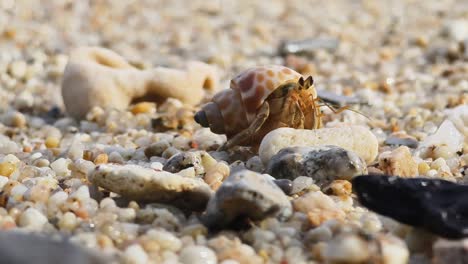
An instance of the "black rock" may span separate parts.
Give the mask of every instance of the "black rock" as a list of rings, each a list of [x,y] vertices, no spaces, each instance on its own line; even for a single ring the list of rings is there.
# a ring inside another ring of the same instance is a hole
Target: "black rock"
[[[391,177],[383,175],[362,175],[352,179],[353,189],[356,193],[361,204],[366,207],[378,213],[392,218],[403,223],[413,226],[422,228],[440,236],[451,239],[456,239],[468,237],[468,186],[442,180],[422,178],[401,178],[395,176]]]
[[[293,184],[291,180],[287,179],[278,179],[273,181],[275,182],[275,183],[285,194],[290,195],[293,189]]]

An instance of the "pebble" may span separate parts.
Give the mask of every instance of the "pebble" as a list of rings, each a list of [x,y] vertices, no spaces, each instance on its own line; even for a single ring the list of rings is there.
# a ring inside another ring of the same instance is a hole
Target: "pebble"
[[[263,163],[267,164],[272,157],[282,149],[286,147],[292,147],[296,146],[309,147],[324,145],[334,145],[356,153],[369,164],[375,159],[378,153],[378,141],[374,134],[367,128],[360,126],[343,126],[345,127],[325,128],[313,130],[307,130],[287,128],[280,128],[268,133],[262,141],[259,150],[260,157]]]
[[[131,112],[135,115],[140,114],[155,113],[156,111],[156,107],[155,103],[147,102],[142,102],[137,104],[136,104],[131,108]]]
[[[466,254],[468,239],[454,240],[438,239],[433,245],[432,250],[433,254],[432,263],[436,264],[455,263],[463,263],[468,262],[468,257]]]
[[[320,191],[311,191],[292,201],[295,210],[304,213],[308,215],[309,220],[314,226],[318,226],[323,223],[331,219],[344,220],[345,214],[338,206],[332,198],[326,195]]]
[[[0,163],[0,175],[5,177],[9,177],[16,169],[16,165],[14,163],[6,161]]]
[[[292,213],[292,207],[290,202],[287,197],[279,187],[274,182],[263,175],[252,171],[245,170],[241,170],[230,175],[223,183],[209,202],[205,213],[202,217],[203,223],[209,227],[214,228],[222,227],[237,223],[239,217],[245,217],[254,220],[261,220],[270,216],[274,216],[280,219],[287,219]]]
[[[12,62],[9,66],[9,73],[14,77],[18,79],[21,79],[25,77],[27,70],[27,65],[25,61],[20,60]]]
[[[144,152],[146,157],[149,158],[153,157],[154,156],[161,156],[165,150],[169,148],[170,146],[169,142],[165,141],[159,141],[157,142],[152,144],[147,147],[146,147]]]
[[[129,264],[144,264],[148,263],[149,258],[148,256],[142,247],[138,244],[135,244],[128,246],[125,250],[123,255],[124,263]]]
[[[420,147],[421,149],[425,149],[430,153],[431,150],[436,149],[440,147],[446,147],[446,152],[450,153],[447,155],[453,155],[462,149],[464,138],[460,132],[450,120],[445,120],[439,127],[435,133],[427,137],[421,142]]]
[[[352,181],[353,188],[359,200],[362,205],[378,213],[392,218],[403,223],[413,226],[423,228],[433,233],[446,238],[455,239],[466,237],[468,236],[468,230],[466,218],[464,213],[466,200],[467,186],[439,179],[390,177],[381,175],[368,175],[355,177]]]
[[[293,184],[291,180],[285,179],[280,179],[278,180],[274,180],[274,182],[286,195],[290,195],[293,189]]]
[[[415,177],[419,175],[418,164],[414,160],[408,147],[404,146],[401,146],[390,152],[382,152],[379,156],[379,169],[385,173],[391,175],[395,175],[403,177]]]
[[[367,173],[366,163],[355,153],[336,146],[325,146],[315,147],[293,147],[285,148],[281,150],[271,158],[267,166],[266,172],[278,179],[287,178],[293,180],[297,177],[302,176],[307,176],[312,178],[316,184],[320,186],[331,182],[336,179],[350,179],[355,176]]]
[[[167,161],[163,168],[164,171],[175,173],[190,167],[194,169],[196,175],[201,175],[205,173],[205,170],[202,164],[202,155],[210,155],[205,152],[183,152],[174,155]]]
[[[214,264],[218,263],[217,260],[216,254],[211,249],[204,246],[190,246],[186,247],[181,251],[179,259],[181,263],[186,264]]]
[[[419,144],[419,141],[412,137],[405,134],[393,133],[393,134],[386,138],[384,143],[387,145],[404,146],[406,146],[410,148],[417,148]]]
[[[133,199],[138,201],[170,203],[171,204],[195,210],[203,210],[212,193],[210,187],[200,179],[183,177],[178,175],[163,171],[156,171],[136,165],[100,165],[90,174],[89,179],[92,183],[121,195],[129,199]]]
[[[48,224],[48,219],[41,212],[36,209],[31,207],[31,208],[26,209],[21,215],[19,219],[19,226],[32,230],[40,231],[47,222]]]
[[[93,107],[98,106],[103,108],[126,109],[133,99],[147,95],[156,95],[164,98],[171,97],[176,98],[188,104],[198,104],[203,97],[205,89],[214,90],[217,86],[219,77],[216,69],[209,65],[196,61],[187,63],[186,69],[182,70],[160,67],[143,70],[139,70],[130,65],[123,57],[111,50],[98,47],[80,47],[71,51],[68,62],[63,75],[62,88],[62,97],[68,113],[76,119],[83,119]],[[207,87],[203,87],[207,83],[211,84]]]

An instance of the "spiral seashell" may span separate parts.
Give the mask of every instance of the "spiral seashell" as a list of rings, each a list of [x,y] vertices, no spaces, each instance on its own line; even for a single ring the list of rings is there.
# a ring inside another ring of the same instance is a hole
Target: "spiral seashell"
[[[248,69],[241,73],[231,80],[230,89],[223,90],[215,95],[210,103],[206,104],[195,116],[196,121],[204,127],[209,127],[215,133],[222,134],[226,134],[228,138],[248,127],[250,123],[254,120],[258,109],[269,95],[278,87],[287,82],[296,82],[302,75],[295,71],[286,67],[277,65],[261,66]],[[314,89],[313,98],[317,96]]]

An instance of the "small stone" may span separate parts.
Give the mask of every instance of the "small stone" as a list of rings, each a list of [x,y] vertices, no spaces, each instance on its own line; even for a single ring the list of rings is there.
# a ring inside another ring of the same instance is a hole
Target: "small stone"
[[[318,147],[292,147],[283,149],[273,156],[268,164],[266,172],[276,178],[283,178],[294,179],[299,176],[307,176],[312,178],[319,186],[331,183],[334,179],[350,179],[355,176],[365,174],[367,170],[365,162],[355,153],[336,146],[322,146]]]
[[[465,216],[468,186],[455,183],[443,180],[423,178],[412,178],[390,177],[382,175],[365,175],[356,177],[352,181],[353,189],[362,205],[378,213],[392,218],[405,224],[425,229],[440,236],[453,239],[463,238],[468,236],[468,218]]]
[[[14,77],[18,79],[21,79],[25,77],[27,70],[27,65],[25,61],[18,60],[20,61],[15,61],[10,64],[9,67],[9,73]]]
[[[419,144],[418,140],[417,140],[414,138],[405,134],[398,133],[394,133],[387,138],[384,143],[387,145],[406,146],[410,148],[417,148]]]
[[[27,91],[23,91],[15,98],[14,105],[16,109],[26,109],[31,108],[34,104],[34,99],[33,95],[29,92]]]
[[[96,165],[105,164],[108,162],[108,155],[106,153],[102,153],[98,155],[94,160],[94,162]]]
[[[202,246],[189,246],[184,248],[183,248],[181,252],[180,253],[179,261],[183,263],[184,264],[214,264],[218,263],[217,260],[216,254],[209,248]]]
[[[22,113],[15,111],[8,113],[6,117],[6,124],[13,127],[22,128],[26,127],[27,123],[26,117]]]
[[[422,176],[426,175],[431,168],[430,167],[426,162],[420,162],[418,165],[418,171],[420,176]]]
[[[295,178],[293,182],[293,188],[291,193],[294,194],[301,192],[301,191],[305,190],[314,184],[314,180],[312,178],[305,176],[300,176],[296,178]]]
[[[431,135],[424,139],[422,143],[420,144],[420,148],[424,148],[429,149],[436,147],[442,146],[446,146],[448,151],[454,155],[456,153],[462,149],[464,138],[460,132],[450,120],[445,120],[440,126],[435,133]]]
[[[368,128],[361,126],[342,126],[344,127],[324,128],[312,130],[287,128],[279,128],[272,131],[266,135],[263,139],[259,149],[259,155],[263,163],[267,164],[271,158],[283,148],[296,146],[309,147],[325,145],[333,145],[356,153],[369,164],[374,160],[378,153],[378,141],[376,137]]]
[[[138,244],[134,244],[129,246],[125,249],[123,256],[124,263],[129,264],[144,264],[148,263],[149,258],[148,256],[142,247]]]
[[[19,226],[27,228],[27,229],[40,231],[47,222],[48,224],[48,219],[40,212],[36,209],[31,207],[27,209],[21,214],[21,215],[19,219]]]
[[[357,235],[349,234],[341,234],[332,240],[327,246],[324,254],[324,258],[326,262],[337,263],[362,263],[370,259],[372,250],[369,246],[367,241],[364,238]]]
[[[45,141],[45,144],[47,148],[57,148],[59,145],[60,144],[60,140],[58,138],[54,137],[47,137]]]
[[[154,156],[161,156],[164,151],[170,147],[170,144],[166,141],[161,141],[154,143],[147,147],[146,147],[144,152],[146,157],[149,158],[150,158]]]
[[[196,152],[185,152],[179,153],[171,157],[166,163],[163,168],[164,171],[175,173],[180,171],[189,167],[193,167],[196,175],[202,175],[205,171],[202,165],[202,159],[201,155],[210,155],[205,152]]]
[[[16,169],[16,165],[10,162],[1,162],[0,165],[0,175],[2,176],[9,177]]]
[[[67,152],[67,157],[71,159],[71,160],[75,160],[83,158],[84,150],[84,146],[79,137],[77,135],[72,141],[69,148]]]
[[[99,186],[121,195],[129,199],[145,202],[160,202],[167,203],[194,210],[203,210],[212,193],[210,188],[203,180],[195,178],[184,177],[164,171],[159,171],[134,165],[108,165],[99,165],[95,170],[90,173],[89,180]]]
[[[385,173],[391,175],[397,175],[403,177],[414,177],[418,176],[418,165],[414,160],[410,152],[409,148],[405,146],[402,146],[390,152],[384,152],[379,155],[379,168]]]
[[[293,187],[292,181],[287,179],[280,179],[278,180],[274,180],[274,182],[286,195],[290,195],[292,191]]]
[[[142,103],[138,103],[131,108],[131,112],[135,115],[140,114],[155,113],[156,111],[156,105],[155,103],[147,102],[140,102]]]
[[[450,21],[445,25],[444,30],[451,38],[457,41],[462,41],[468,38],[468,20],[466,19],[457,19],[459,20],[454,20]]]
[[[308,215],[309,220],[314,226],[318,226],[327,221],[333,219],[344,220],[345,214],[331,198],[320,191],[311,191],[301,196],[293,201],[293,206],[295,210],[304,213]]]
[[[468,263],[468,239],[458,240],[452,241],[454,240],[438,239],[433,245],[433,256],[432,263],[435,264],[458,263]]]
[[[274,216],[280,219],[287,219],[292,213],[292,207],[287,197],[279,187],[271,180],[261,174],[246,170],[241,170],[232,174],[225,180],[216,193],[209,201],[206,212],[202,217],[203,223],[209,227],[216,228],[230,225],[236,223],[238,217],[246,217],[252,220],[261,220],[269,216]]]

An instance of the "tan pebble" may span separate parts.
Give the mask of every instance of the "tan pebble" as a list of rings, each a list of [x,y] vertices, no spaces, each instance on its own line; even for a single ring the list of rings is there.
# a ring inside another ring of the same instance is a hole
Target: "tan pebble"
[[[2,176],[9,177],[16,169],[16,165],[10,162],[4,162],[0,163],[0,175]]]
[[[352,186],[350,182],[346,180],[335,180],[326,188],[328,189],[332,192],[330,193],[337,196],[347,196],[351,195],[352,190]]]
[[[26,127],[26,123],[27,124],[25,116],[21,113],[17,112],[12,116],[11,123],[13,127],[22,128]]]
[[[306,213],[310,222],[314,226],[318,226],[324,222],[332,219],[343,220],[345,216],[345,214],[330,197],[326,195],[320,191],[316,191],[312,192],[309,192],[293,201],[293,206],[295,210],[301,212]]]
[[[47,148],[57,148],[59,146],[60,140],[58,138],[54,137],[47,137],[45,141],[45,144]]]
[[[97,242],[99,246],[101,249],[108,248],[112,248],[114,245],[113,241],[107,235],[103,234],[98,234],[97,237]]]
[[[426,48],[428,45],[428,39],[426,37],[422,36],[418,36],[415,40],[415,44],[418,46],[422,48]]]
[[[414,177],[418,176],[418,166],[412,157],[411,153],[408,147],[402,146],[390,152],[386,152],[382,153],[379,157],[379,168],[387,174],[393,175],[397,175],[403,177]]]
[[[418,169],[419,175],[423,176],[427,174],[427,172],[431,169],[429,165],[425,162],[420,162],[418,165]]]
[[[23,152],[29,153],[32,152],[32,147],[30,146],[24,146],[23,148]]]
[[[131,108],[131,111],[134,115],[148,113],[153,113],[156,111],[156,107],[155,103],[147,102],[140,102],[142,103],[138,103]]]
[[[83,155],[83,159],[90,161],[94,160],[93,159],[93,152],[89,150],[84,150]]]
[[[108,163],[108,155],[106,153],[102,153],[100,154],[94,159],[94,163],[97,165],[102,164],[104,164]]]

